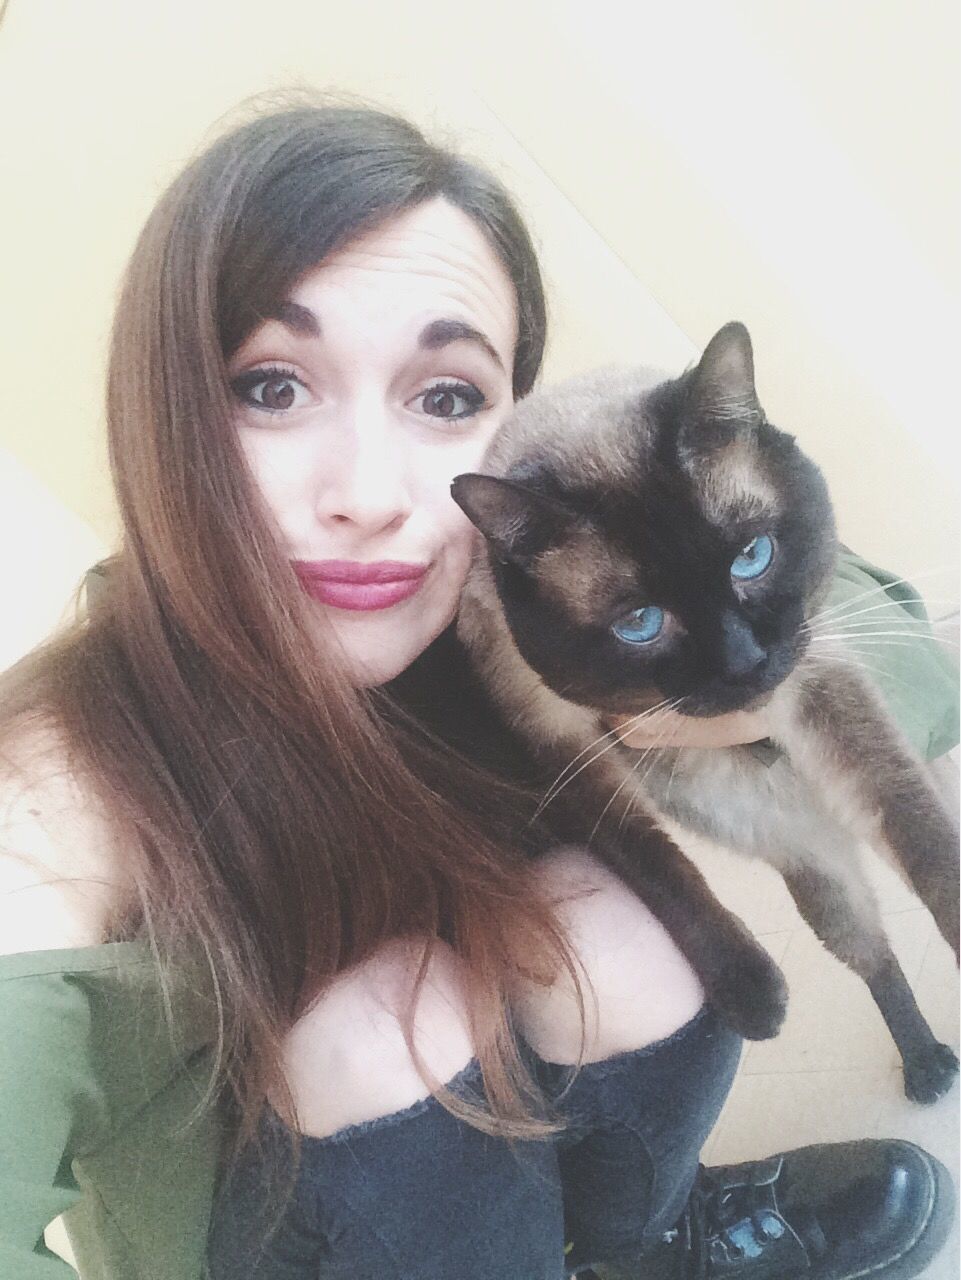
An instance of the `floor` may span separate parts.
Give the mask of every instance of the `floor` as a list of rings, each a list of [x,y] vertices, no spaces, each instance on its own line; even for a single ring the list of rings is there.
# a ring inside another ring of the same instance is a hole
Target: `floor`
[[[702,1157],[706,1164],[735,1162],[810,1143],[875,1136],[902,1137],[918,1143],[948,1166],[959,1186],[959,1089],[956,1082],[951,1092],[932,1107],[922,1107],[904,1098],[897,1053],[865,985],[823,949],[799,916],[779,876],[771,869],[687,837],[680,838],[722,901],[751,927],[782,967],[792,993],[785,1027],[775,1041],[747,1045],[733,1089]],[[952,953],[936,931],[929,913],[885,863],[868,851],[868,862],[895,952],[937,1037],[957,1048],[959,1041],[959,982]],[[956,1280],[961,1269],[957,1220],[951,1241],[925,1273],[926,1280]],[[957,802],[958,752],[938,763],[937,780],[952,804]],[[58,1222],[47,1231],[51,1246],[70,1255]]]
[[[864,1137],[901,1137],[916,1142],[947,1165],[959,1187],[959,1089],[957,1081],[949,1094],[929,1108],[908,1101],[903,1094],[898,1055],[878,1011],[862,982],[824,950],[800,917],[779,876],[768,868],[687,838],[683,842],[721,900],[745,920],[783,968],[791,993],[786,1023],[776,1040],[747,1045],[734,1086],[702,1157],[706,1164],[736,1162],[810,1143]],[[885,862],[865,850],[893,949],[937,1038],[959,1048],[959,980],[954,958],[925,908]],[[957,1219],[951,1240],[924,1274],[927,1280],[957,1280],[961,1267]],[[958,752],[938,763],[938,779],[947,797],[956,803]]]

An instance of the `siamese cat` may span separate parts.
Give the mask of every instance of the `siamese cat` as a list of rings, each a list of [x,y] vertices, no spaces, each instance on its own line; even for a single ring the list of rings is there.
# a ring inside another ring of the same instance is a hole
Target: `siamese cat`
[[[647,368],[593,372],[522,400],[494,439],[480,473],[457,476],[451,494],[484,537],[471,570],[457,623],[459,635],[502,718],[559,777],[545,801],[559,810],[566,838],[587,844],[656,914],[699,975],[713,1005],[746,1038],[771,1038],[781,1026],[787,997],[783,975],[742,923],[716,900],[701,875],[657,823],[659,810],[692,831],[768,862],[780,871],[799,910],[826,947],[865,980],[902,1055],[907,1096],[931,1103],[950,1087],[959,1061],[930,1031],[885,935],[877,902],[856,855],[858,839],[884,843],[957,955],[959,930],[959,837],[921,765],[866,679],[831,638],[837,615],[817,618],[833,577],[838,544],[825,478],[789,435],[768,422],[756,395],[751,341],[743,325],[731,322],[717,333],[696,365],[675,378]],[[763,707],[772,736],[766,744],[723,748],[658,748],[642,754],[623,745],[611,725],[646,712],[654,735],[660,709],[696,718]]]

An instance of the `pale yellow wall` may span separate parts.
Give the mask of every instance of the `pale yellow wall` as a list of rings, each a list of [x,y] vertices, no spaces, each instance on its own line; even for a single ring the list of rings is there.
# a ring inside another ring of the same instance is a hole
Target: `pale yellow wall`
[[[105,346],[119,273],[143,219],[160,190],[223,115],[251,93],[294,83],[343,88],[398,108],[492,164],[518,194],[542,248],[554,319],[546,379],[596,364],[636,360],[678,368],[728,318],[744,319],[754,335],[762,397],[773,421],[795,432],[828,473],[846,541],[924,584],[938,612],[957,602],[956,434],[958,123],[951,107],[958,85],[957,17],[953,0],[788,0],[656,5],[490,3],[470,14],[436,0],[394,6],[366,1],[335,6],[311,0],[170,0],[160,5],[118,0],[11,0],[0,31],[0,142],[5,196],[0,204],[0,443],[105,548],[116,529],[103,440],[102,383]],[[3,555],[10,563],[22,539],[40,545],[46,505],[29,501],[3,513]],[[36,588],[59,600],[62,568],[51,559]]]
[[[21,460],[0,446],[0,542],[3,548],[4,608],[0,630],[0,672],[54,631],[58,624],[69,617],[73,593],[87,568],[106,553],[106,545],[80,516],[58,499]]]

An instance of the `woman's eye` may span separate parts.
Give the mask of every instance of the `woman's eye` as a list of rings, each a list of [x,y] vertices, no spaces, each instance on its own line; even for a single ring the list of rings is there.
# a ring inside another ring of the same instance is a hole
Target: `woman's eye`
[[[486,405],[486,398],[480,390],[470,383],[437,383],[415,398],[423,404],[424,412],[431,416],[446,420],[453,420],[472,416]]]
[[[646,645],[656,640],[663,630],[665,622],[665,612],[658,606],[646,606],[632,611],[613,625],[612,630],[619,639],[630,645]]]
[[[731,565],[730,574],[735,580],[744,581],[760,577],[771,563],[774,552],[774,543],[770,536],[762,534],[754,538],[742,549]]]
[[[296,408],[301,408],[307,401],[307,389],[298,377],[289,370],[279,369],[255,369],[242,374],[231,380],[231,387],[243,403],[262,411],[273,413],[284,413]],[[305,396],[298,401],[298,391],[302,391]]]

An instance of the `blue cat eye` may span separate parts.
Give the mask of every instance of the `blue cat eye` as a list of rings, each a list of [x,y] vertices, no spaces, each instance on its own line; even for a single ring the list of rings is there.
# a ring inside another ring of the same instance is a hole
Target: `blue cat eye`
[[[646,606],[633,611],[612,626],[612,630],[617,637],[629,644],[636,645],[647,644],[657,638],[664,626],[664,611],[656,606]]]
[[[767,569],[773,557],[773,541],[768,535],[759,535],[750,541],[740,552],[731,565],[731,576],[737,580],[750,580],[758,577]]]

